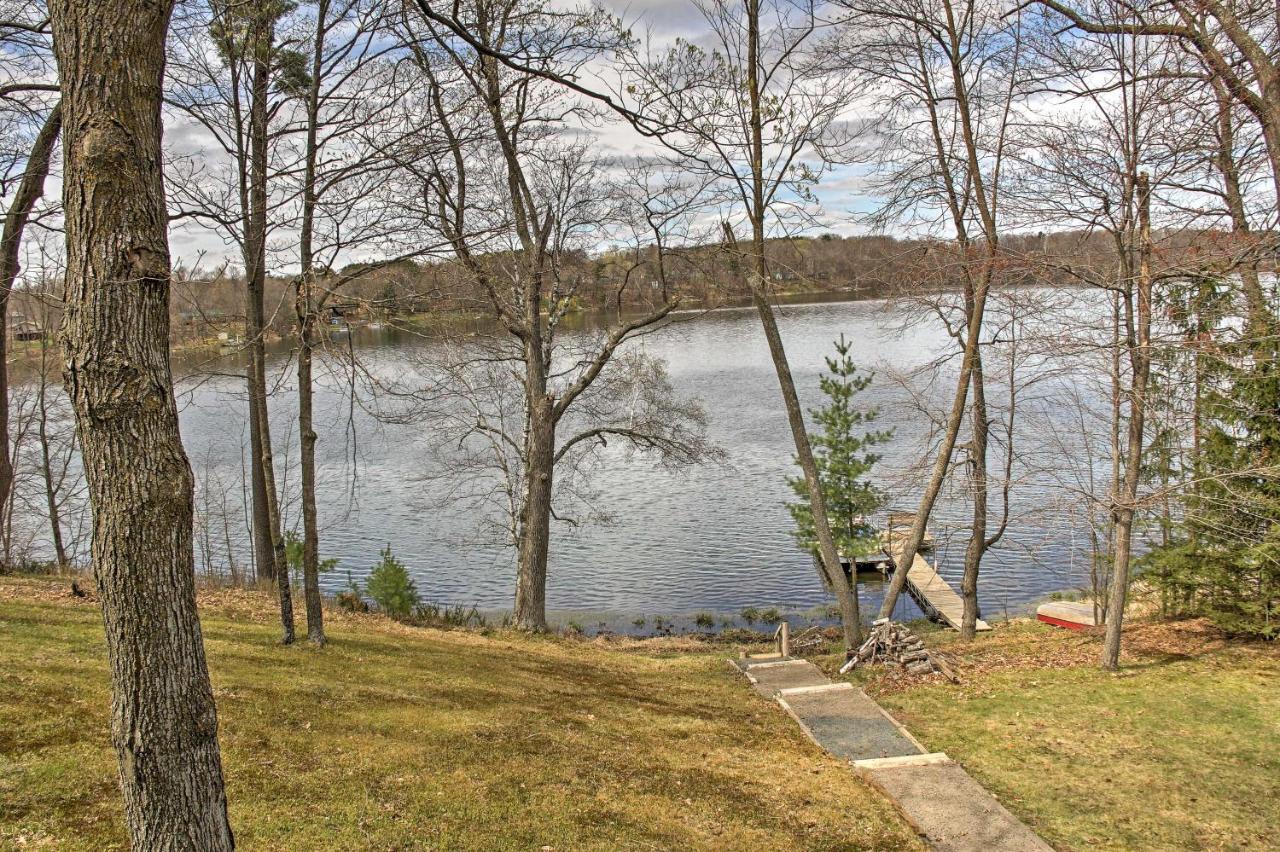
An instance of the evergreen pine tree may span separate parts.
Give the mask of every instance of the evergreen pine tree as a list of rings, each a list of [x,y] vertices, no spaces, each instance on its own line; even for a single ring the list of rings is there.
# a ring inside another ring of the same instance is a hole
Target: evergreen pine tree
[[[876,529],[868,517],[886,503],[888,497],[866,477],[881,456],[868,449],[891,439],[892,430],[879,431],[866,429],[879,417],[878,409],[860,410],[854,406],[855,396],[871,384],[872,376],[860,374],[850,354],[853,345],[842,336],[835,344],[836,356],[825,359],[828,372],[819,378],[820,387],[828,402],[823,407],[811,410],[810,414],[819,429],[812,437],[815,459],[823,489],[833,536],[841,554],[851,559],[875,551],[879,546]],[[790,477],[787,481],[799,499],[786,505],[797,525],[793,533],[800,548],[817,555],[817,543],[809,507],[807,486],[803,477]]]

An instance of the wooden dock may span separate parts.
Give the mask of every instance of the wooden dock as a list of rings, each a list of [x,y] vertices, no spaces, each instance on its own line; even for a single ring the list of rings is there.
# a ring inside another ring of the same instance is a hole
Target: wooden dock
[[[907,569],[906,590],[926,614],[954,629],[960,630],[963,614],[963,600],[956,592],[918,552],[911,566]],[[887,536],[886,550],[889,555],[895,570],[899,570],[906,537],[895,532]],[[985,621],[977,619],[976,631],[987,631],[991,629]]]

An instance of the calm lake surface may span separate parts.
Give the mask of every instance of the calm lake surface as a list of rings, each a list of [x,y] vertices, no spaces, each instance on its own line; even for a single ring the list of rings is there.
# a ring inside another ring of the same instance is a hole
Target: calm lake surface
[[[623,627],[638,615],[675,617],[678,625],[700,611],[730,617],[751,606],[799,614],[829,604],[808,557],[795,547],[785,503],[791,496],[784,478],[795,474],[790,433],[757,315],[750,309],[725,309],[677,324],[636,344],[664,359],[677,392],[700,399],[710,417],[709,435],[729,453],[726,463],[676,471],[664,470],[643,457],[610,455],[594,479],[613,524],[579,529],[553,528],[547,604],[561,619]],[[473,506],[439,507],[440,482],[430,480],[432,438],[421,424],[388,425],[351,401],[342,373],[323,373],[317,401],[321,553],[340,562],[321,582],[332,593],[365,576],[387,544],[410,568],[424,600],[498,610],[510,608],[514,573],[512,551],[482,540]],[[875,476],[899,509],[913,509],[923,477],[904,468],[919,458],[928,431],[911,405],[911,395],[887,373],[925,363],[948,348],[939,324],[924,320],[903,328],[912,311],[871,300],[785,306],[779,318],[797,384],[808,407],[821,402],[817,378],[839,335],[854,341],[859,365],[881,373],[859,400],[881,408],[879,426],[896,428]],[[209,561],[225,564],[228,546],[240,566],[250,559],[243,506],[245,402],[235,358],[226,358],[181,377],[179,391],[183,437],[200,485],[198,509],[209,528]],[[990,618],[1022,610],[1038,596],[1087,582],[1086,531],[1056,504],[1058,490],[1043,472],[1019,472],[1010,532],[984,562],[979,591],[983,612]],[[273,365],[279,383],[272,401],[277,461],[289,460],[284,483],[288,526],[298,526],[296,401],[286,352]],[[355,331],[354,346],[371,371],[381,376],[412,375],[417,352],[432,342],[403,332]],[[932,525],[943,575],[958,582],[965,541],[966,503],[949,489]],[[1053,430],[1051,414],[1019,429],[1027,447],[1043,449]],[[935,412],[946,410],[953,373],[920,392]],[[874,578],[860,586],[865,613],[880,601],[882,585]],[[918,614],[904,595],[900,616]]]

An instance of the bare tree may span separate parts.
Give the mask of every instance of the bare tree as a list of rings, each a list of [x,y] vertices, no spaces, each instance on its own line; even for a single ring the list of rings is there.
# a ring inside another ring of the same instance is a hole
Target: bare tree
[[[964,562],[962,636],[972,639],[978,614],[977,581],[981,557],[1003,535],[1003,524],[991,535],[988,530],[988,463],[989,425],[982,351],[984,312],[999,268],[1003,179],[1014,107],[1020,98],[1021,46],[1017,20],[1004,17],[1002,8],[985,0],[904,0],[885,4],[849,2],[847,61],[871,84],[884,112],[885,135],[881,186],[887,190],[887,200],[879,216],[886,222],[911,214],[945,222],[955,241],[953,269],[961,290],[961,307],[954,319],[942,318],[961,349],[960,369],[946,424],[913,524],[902,546],[899,564],[881,607],[880,618],[891,615],[924,536],[927,522],[950,469],[967,408],[971,434],[967,448],[973,491],[973,522]]]
[[[566,273],[563,258],[601,236],[599,197],[591,185],[599,169],[582,144],[563,138],[556,125],[584,111],[548,78],[573,76],[601,51],[593,20],[559,14],[535,0],[477,0],[454,9],[467,22],[464,39],[426,13],[405,19],[406,38],[422,77],[422,109],[431,118],[430,132],[404,151],[402,162],[425,224],[448,244],[459,265],[484,294],[488,309],[502,330],[502,338],[476,356],[481,375],[469,367],[445,375],[443,385],[465,402],[463,442],[474,441],[500,471],[518,557],[514,620],[522,630],[546,630],[546,572],[558,475],[590,449],[613,439],[667,459],[692,462],[708,454],[695,407],[676,408],[652,368],[633,373],[631,401],[618,397],[620,363],[636,362],[621,355],[627,342],[661,326],[678,304],[674,297],[634,316],[622,316],[595,336],[573,339],[559,328],[583,279]],[[499,63],[494,54],[520,55],[519,67]],[[518,398],[520,415],[514,422],[509,405]]]
[[[633,126],[661,141],[690,173],[724,188],[749,227],[749,241],[740,246],[728,221],[724,226],[726,249],[741,258],[747,285],[769,346],[800,467],[806,481],[819,554],[815,562],[824,584],[834,592],[840,606],[846,649],[856,649],[862,637],[855,576],[845,575],[830,529],[821,483],[786,351],[771,301],[770,272],[765,247],[769,233],[791,232],[812,222],[812,186],[829,167],[848,158],[853,135],[844,115],[856,95],[853,84],[827,67],[828,34],[816,5],[788,0],[749,0],[741,5],[723,0],[707,0],[697,6],[709,29],[709,48],[682,40],[668,50],[645,54],[634,48],[626,62]]]
[[[1270,163],[1276,198],[1280,199],[1280,45],[1280,25],[1273,6],[1225,0],[1170,0],[1155,4],[1107,3],[1086,6],[1051,0],[1029,0],[1051,10],[1085,33],[1171,40],[1194,52],[1220,87],[1251,114],[1258,124]]]
[[[1135,524],[1144,502],[1141,492],[1151,408],[1149,396],[1153,348],[1153,289],[1156,278],[1177,276],[1177,258],[1166,261],[1168,268],[1156,271],[1151,219],[1153,193],[1162,188],[1172,191],[1189,188],[1189,149],[1195,145],[1179,118],[1179,109],[1189,98],[1181,57],[1157,42],[1133,33],[1102,31],[1065,44],[1052,39],[1037,43],[1045,61],[1047,87],[1084,107],[1066,112],[1058,123],[1044,122],[1032,134],[1026,163],[1023,211],[1043,222],[1076,224],[1106,235],[1112,252],[1102,259],[1085,256],[1046,259],[1075,280],[1104,291],[1109,317],[1090,312],[1073,346],[1090,359],[1102,351],[1109,469],[1105,493],[1094,496],[1106,508],[1108,583],[1100,613],[1108,624],[1101,665],[1111,670],[1117,667],[1133,550]],[[1109,15],[1116,10],[1104,1],[1095,10]]]
[[[749,0],[742,8],[725,0],[708,0],[697,7],[710,27],[711,50],[681,39],[672,49],[647,55],[622,26],[595,13],[558,12],[558,18],[612,42],[604,46],[622,51],[625,80],[613,91],[586,82],[583,75],[545,66],[527,44],[499,44],[483,39],[480,23],[458,6],[447,9],[428,0],[415,0],[422,16],[497,65],[549,81],[620,116],[641,134],[662,144],[688,169],[723,183],[751,228],[751,242],[743,251],[726,227],[730,251],[748,261],[750,290],[768,340],[797,452],[809,488],[821,556],[816,565],[823,582],[835,592],[841,609],[846,645],[856,646],[861,633],[857,596],[841,565],[830,530],[804,419],[769,297],[768,263],[764,248],[766,232],[809,219],[804,213],[814,200],[808,188],[827,168],[844,158],[852,137],[844,114],[856,91],[841,75],[828,74],[822,44],[825,24],[816,5],[788,0]],[[582,49],[582,40],[564,46]]]
[[[185,11],[174,42],[167,99],[208,133],[230,160],[230,172],[212,175],[194,166],[177,181],[179,216],[213,225],[239,247],[243,259],[246,290],[247,385],[255,565],[261,577],[277,586],[284,644],[294,640],[293,614],[269,417],[266,366],[266,337],[269,325],[265,299],[269,238],[280,198],[272,195],[273,184],[290,164],[279,163],[279,116],[290,98],[296,97],[301,79],[297,52],[280,45],[276,32],[289,6],[276,0],[237,2],[211,0],[206,4],[193,4]]]
[[[397,123],[411,75],[401,67],[402,49],[393,37],[387,7],[376,0],[315,0],[297,10],[300,49],[307,66],[294,122],[301,141],[299,154],[298,223],[299,273],[295,281],[303,574],[309,640],[324,644],[319,582],[319,534],[317,517],[314,406],[314,360],[322,341],[318,329],[325,308],[344,287],[385,267],[439,249],[439,245],[421,242],[407,251],[376,260],[363,258],[336,272],[340,257],[392,249],[405,239],[406,217],[386,212],[387,187],[396,159],[390,154],[407,128]]]
[[[118,754],[126,820],[136,850],[161,850],[183,845],[204,849],[233,849],[218,745],[216,714],[195,602],[192,530],[192,476],[180,438],[168,356],[169,263],[161,152],[161,92],[170,2],[55,0],[50,6],[60,78],[65,132],[63,199],[66,233],[66,308],[63,323],[66,388],[74,406],[93,512],[93,561],[103,612],[113,694],[112,737]]]

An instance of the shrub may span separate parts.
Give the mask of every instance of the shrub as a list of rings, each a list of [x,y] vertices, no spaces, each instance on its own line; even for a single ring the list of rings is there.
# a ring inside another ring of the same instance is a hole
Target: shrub
[[[389,545],[381,551],[381,561],[373,570],[366,581],[365,590],[382,611],[396,619],[403,619],[409,616],[419,604],[419,596],[404,564],[394,556]]]
[[[712,629],[715,625],[715,618],[713,614],[706,612],[701,612],[696,614],[694,621],[696,626],[705,629]]]
[[[760,611],[755,607],[747,607],[742,611],[741,616],[744,622],[749,625],[754,624],[760,617]]]

